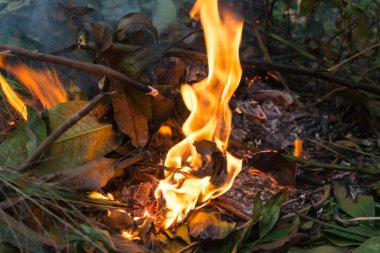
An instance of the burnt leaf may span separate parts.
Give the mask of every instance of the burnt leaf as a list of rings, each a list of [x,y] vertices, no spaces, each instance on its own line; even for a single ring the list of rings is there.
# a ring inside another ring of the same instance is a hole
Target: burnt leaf
[[[296,168],[297,164],[293,161],[289,161],[282,156],[282,155],[277,152],[261,152],[254,155],[249,161],[250,166],[261,171],[269,174],[281,185],[291,186],[294,185],[295,179]]]
[[[158,86],[157,89],[163,96],[160,96],[150,97],[151,101],[152,118],[151,119],[151,129],[154,131],[159,129],[162,123],[163,123],[170,119],[174,110],[175,106],[175,104],[174,99],[169,98],[165,97],[163,92],[162,94],[161,91],[162,90],[160,86]]]
[[[188,226],[191,237],[196,238],[198,237],[202,239],[224,239],[234,230],[235,226],[235,222],[232,223],[222,220],[221,213],[216,212],[212,212],[200,210],[191,214],[189,217]]]
[[[275,195],[270,199],[263,205],[262,212],[263,216],[260,222],[260,239],[263,239],[273,228],[277,222],[280,212],[280,207],[281,203],[285,200],[286,194],[286,188]]]
[[[113,31],[112,27],[107,24],[103,22],[93,22],[92,25],[92,35],[97,49],[97,53],[99,54],[105,51],[109,48],[111,47],[113,40]]]
[[[353,200],[348,197],[345,187],[339,184],[340,183],[335,183],[333,187],[334,194],[341,209],[348,214],[353,217],[375,217],[375,202],[372,196],[360,195],[356,201]],[[375,221],[363,221],[363,223],[374,227]]]
[[[131,13],[121,18],[116,27],[115,37],[117,42],[120,42],[128,44],[139,45],[153,44],[157,43],[158,38],[158,34],[156,29],[148,17],[140,13]]]
[[[123,88],[120,82],[113,81],[110,85],[110,91],[116,93],[111,96],[112,103],[114,110],[114,116],[116,120],[118,126],[121,132],[127,135],[131,138],[132,144],[137,147],[143,147],[147,143],[148,139],[148,120],[141,109],[134,101],[126,92]]]

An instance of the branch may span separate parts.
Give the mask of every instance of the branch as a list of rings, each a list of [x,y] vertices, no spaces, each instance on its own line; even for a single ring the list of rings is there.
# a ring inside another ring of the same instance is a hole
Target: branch
[[[94,109],[95,109],[97,105],[105,100],[110,93],[101,93],[92,99],[89,103],[76,113],[72,116],[66,120],[55,130],[42,142],[24,162],[24,163],[16,169],[19,171],[24,171],[40,158],[41,155],[46,152],[53,143],[69,129],[74,125],[81,119],[88,114]]]
[[[25,49],[9,45],[4,44],[0,44],[0,51],[8,50],[12,54],[29,58],[40,61],[67,66],[78,70],[88,72],[96,75],[105,76],[119,81],[126,84],[130,85],[134,88],[147,94],[154,96],[158,95],[158,91],[152,87],[148,85],[143,84],[113,69],[107,67],[103,65],[94,64],[73,59],[47,54],[35,52]]]

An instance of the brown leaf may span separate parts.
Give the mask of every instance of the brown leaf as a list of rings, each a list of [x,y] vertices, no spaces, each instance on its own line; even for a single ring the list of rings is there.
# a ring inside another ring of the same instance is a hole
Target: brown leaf
[[[148,205],[150,201],[149,199],[150,193],[152,189],[152,185],[148,182],[144,183],[139,184],[134,196],[134,202],[142,206],[146,206]]]
[[[139,147],[143,147],[147,143],[148,139],[148,122],[147,118],[142,111],[122,87],[120,82],[112,81],[110,85],[110,92],[117,92],[111,96],[111,99],[114,110],[114,115],[118,126],[121,132],[122,132],[130,137],[132,141],[132,145]]]
[[[140,247],[136,244],[122,237],[120,233],[114,233],[116,234],[111,234],[111,238],[114,244],[116,249],[120,252],[139,253],[146,253],[147,251]]]
[[[109,216],[108,215],[105,219],[105,222],[112,228],[120,230],[124,228],[133,226],[133,220],[130,214],[121,209],[119,210],[111,210]]]
[[[107,24],[103,22],[93,22],[92,27],[92,35],[97,48],[99,54],[111,47],[113,40],[113,31],[112,27]]]
[[[148,17],[140,13],[131,13],[121,18],[117,25],[116,30],[115,36],[118,42],[122,42],[128,44],[140,45],[153,44],[157,43],[158,34],[156,29]]]
[[[116,160],[108,158],[100,158],[89,162],[83,165],[78,168],[64,170],[55,175],[58,177],[59,185],[73,190],[82,191],[94,191],[98,190],[107,184],[108,181],[114,176],[115,172],[114,164],[116,163]]]

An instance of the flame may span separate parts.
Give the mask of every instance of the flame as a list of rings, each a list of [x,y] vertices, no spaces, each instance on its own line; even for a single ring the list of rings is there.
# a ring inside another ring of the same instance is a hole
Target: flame
[[[170,137],[172,135],[172,131],[170,126],[165,125],[161,126],[157,133],[161,136],[166,136]]]
[[[199,13],[202,25],[204,29],[208,59],[209,73],[207,79],[193,85],[182,85],[181,94],[185,104],[191,113],[182,127],[183,132],[186,138],[171,148],[166,157],[165,166],[179,169],[184,172],[190,173],[194,170],[202,169],[202,159],[193,145],[194,142],[204,140],[215,142],[219,150],[226,154],[227,162],[227,176],[225,182],[220,186],[214,186],[210,181],[211,177],[197,178],[186,177],[182,174],[165,171],[165,180],[161,180],[155,194],[156,198],[163,198],[165,202],[161,227],[168,228],[172,223],[182,221],[190,210],[207,203],[207,201],[223,194],[232,186],[233,181],[242,168],[242,161],[233,156],[226,151],[231,130],[232,113],[228,104],[241,79],[242,71],[239,59],[239,47],[241,40],[243,21],[236,19],[232,13],[225,11],[219,13],[217,0],[198,0],[189,14],[193,17]]]
[[[46,108],[50,108],[58,104],[68,101],[68,98],[63,85],[61,81],[58,76],[57,72],[53,69],[44,69],[34,70],[29,67],[25,64],[21,63],[15,66],[10,66],[5,63],[4,57],[0,57],[0,68],[2,68],[13,75],[30,91],[33,96],[37,97]],[[20,113],[22,113],[15,106],[14,108]],[[7,97],[8,101],[10,99]],[[11,104],[14,102],[10,102]]]
[[[137,234],[136,232],[131,229],[123,229],[121,232],[123,238],[133,241],[131,240],[141,240],[141,239]]]
[[[92,192],[90,193],[89,193],[88,197],[95,199],[106,200],[114,201],[115,200],[113,195],[110,193],[106,193],[108,194],[104,195],[98,192]]]
[[[25,104],[19,97],[12,89],[9,85],[5,78],[0,74],[0,82],[1,88],[5,96],[9,102],[12,107],[21,115],[24,120],[28,119],[27,118],[27,113],[26,109]]]
[[[302,157],[303,151],[303,141],[300,139],[296,139],[294,143],[294,149],[293,156],[298,157]]]

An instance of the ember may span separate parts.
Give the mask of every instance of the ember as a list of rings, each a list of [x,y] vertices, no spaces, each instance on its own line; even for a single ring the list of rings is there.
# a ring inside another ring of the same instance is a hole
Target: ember
[[[187,178],[182,174],[165,171],[166,178],[161,181],[155,193],[156,198],[162,198],[166,201],[161,226],[167,228],[175,222],[181,222],[191,210],[205,204],[209,200],[217,197],[228,191],[240,170],[243,162],[233,156],[226,151],[231,130],[231,122],[232,114],[228,104],[241,79],[242,71],[239,59],[239,47],[241,39],[243,24],[242,20],[237,20],[233,14],[227,11],[218,12],[218,0],[198,0],[189,14],[193,17],[199,13],[204,30],[208,59],[209,73],[207,79],[193,85],[182,85],[181,90],[182,97],[188,109],[191,113],[182,128],[186,138],[170,149],[165,162],[165,166],[179,169],[183,172],[189,173],[202,169],[202,160],[192,143],[204,140],[215,142],[219,150],[226,154],[227,162],[227,178],[222,186],[214,186],[210,181],[209,175],[199,179]]]

